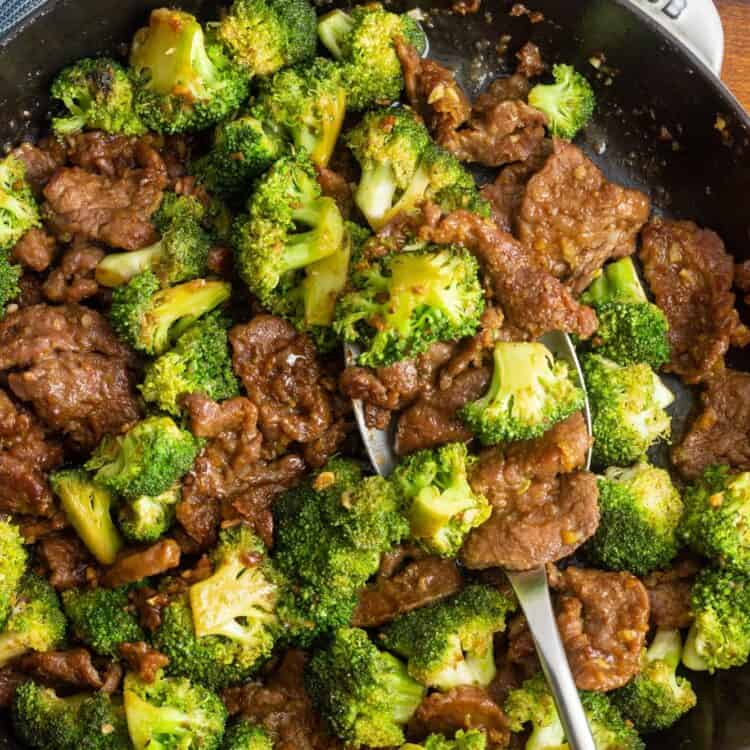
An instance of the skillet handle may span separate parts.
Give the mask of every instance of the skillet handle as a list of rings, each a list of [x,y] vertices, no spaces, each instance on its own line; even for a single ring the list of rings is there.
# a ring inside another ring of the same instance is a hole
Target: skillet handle
[[[724,37],[722,23],[714,2],[710,0],[625,0],[655,20],[687,47],[698,57],[719,77],[721,71],[724,49]]]

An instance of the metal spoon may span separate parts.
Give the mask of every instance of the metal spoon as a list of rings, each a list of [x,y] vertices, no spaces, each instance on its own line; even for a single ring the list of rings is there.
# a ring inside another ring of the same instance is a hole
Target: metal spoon
[[[505,571],[527,620],[543,670],[551,690],[571,750],[596,750],[560,637],[552,607],[545,566],[527,571]],[[376,472],[387,477],[395,468],[397,461],[393,448],[393,429],[380,430],[367,427],[361,400],[353,400],[353,406],[356,420],[369,457]],[[574,347],[568,335],[560,332],[545,334],[540,340],[559,358],[567,362],[571,367],[580,387],[585,390],[583,376]],[[355,364],[360,351],[354,345],[346,345],[346,360],[349,365]],[[589,435],[591,432],[591,418],[587,399],[584,412]],[[587,469],[592,458],[589,450]]]

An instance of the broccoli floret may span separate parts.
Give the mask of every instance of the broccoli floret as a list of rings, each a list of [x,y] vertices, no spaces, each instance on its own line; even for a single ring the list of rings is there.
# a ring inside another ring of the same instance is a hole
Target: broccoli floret
[[[493,634],[505,630],[506,615],[517,607],[515,600],[488,586],[472,585],[450,599],[407,613],[385,627],[380,636],[382,645],[387,649],[407,659],[407,666],[410,676],[426,686],[446,691],[461,685],[478,685],[486,688],[496,674],[493,644]]]
[[[66,620],[61,608],[56,592],[46,580],[31,572],[26,572],[20,581],[11,601],[10,614],[0,636],[0,668],[13,659],[31,650],[40,651],[48,651],[60,646],[65,638]]]
[[[592,306],[596,310],[599,324],[596,334],[590,342],[592,349],[603,356],[622,365],[644,362],[657,370],[670,359],[669,326],[666,317],[660,308],[648,301],[634,264],[630,256],[605,266],[602,273],[581,296],[581,302]]]
[[[180,502],[181,496],[180,485],[176,484],[166,491],[156,496],[143,495],[126,501],[118,508],[117,523],[125,539],[132,543],[151,543],[156,541],[164,535],[174,523],[176,515],[176,505]]]
[[[625,717],[632,722],[639,732],[652,732],[668,728],[684,714],[696,705],[697,699],[690,683],[685,677],[675,675],[682,651],[682,639],[679,631],[659,629],[642,657],[640,672],[625,686],[613,693],[613,700]]]
[[[25,571],[28,558],[18,526],[5,519],[0,519],[0,629],[5,623],[10,613],[13,599],[19,583]]]
[[[349,12],[338,9],[323,16],[318,23],[318,35],[322,43],[341,64],[351,108],[357,112],[377,104],[384,105],[397,101],[400,97],[404,84],[402,67],[393,43],[400,37],[422,54],[426,48],[426,38],[418,23],[408,15],[400,15],[386,11],[380,4],[371,3],[355,7]]]
[[[424,352],[435,342],[457,340],[476,333],[484,306],[484,298],[479,276],[478,262],[472,254],[462,248],[431,246],[421,250],[392,253],[371,265],[366,272],[351,279],[354,288],[342,295],[337,305],[334,329],[345,341],[358,344],[364,349],[358,359],[359,365],[373,367],[386,366]]]
[[[273,750],[273,741],[267,732],[262,728],[245,719],[239,719],[228,726],[221,746],[221,750]]]
[[[88,590],[82,589],[70,589],[63,592],[61,597],[64,610],[70,622],[71,632],[74,637],[92,648],[96,653],[106,656],[117,657],[120,644],[146,640],[135,613],[129,608],[129,601],[126,587],[114,589],[97,588]]]
[[[372,228],[378,231],[399,214],[409,212],[426,199],[436,202],[444,211],[468,209],[486,216],[489,210],[486,202],[479,195],[472,177],[454,156],[432,142],[425,125],[408,109],[381,109],[366,114],[361,123],[349,132],[346,140],[363,171],[355,195],[355,201]]]
[[[315,165],[322,166],[327,165],[336,144],[345,116],[347,94],[339,67],[329,60],[318,58],[310,63],[278,72],[261,90],[259,106],[269,113],[270,118],[284,129],[294,146],[307,152]]]
[[[408,524],[399,512],[399,499],[393,486],[380,476],[363,478],[360,466],[351,460],[332,459],[308,480],[289,490],[273,503],[275,529],[274,562],[290,582],[283,593],[279,608],[291,639],[304,645],[309,644],[317,635],[349,624],[356,605],[358,592],[379,567],[381,554],[408,535]]]
[[[611,467],[598,479],[599,493],[600,523],[594,536],[587,544],[586,551],[594,563],[613,570],[626,570],[642,576],[654,570],[667,567],[678,551],[677,530],[683,508],[682,500],[667,471],[642,462],[630,468]]]
[[[65,69],[55,78],[50,91],[51,97],[62,101],[67,110],[67,115],[52,118],[52,130],[59,136],[65,136],[87,129],[130,135],[140,135],[146,132],[146,127],[133,110],[133,85],[126,70],[118,63],[110,58],[83,58]]]
[[[512,732],[523,732],[526,724],[531,723],[532,729],[524,750],[567,750],[568,746],[565,740],[565,734],[543,674],[539,674],[525,682],[522,687],[511,691],[505,703],[505,709]],[[581,700],[597,750],[645,750],[645,745],[631,724],[625,720],[607,694],[580,691]]]
[[[716,570],[707,568],[700,571],[693,585],[691,595],[691,608],[694,618],[683,652],[682,661],[685,666],[694,671],[711,671],[744,665],[750,655],[750,576],[731,570]]]
[[[492,512],[487,498],[473,491],[468,482],[468,472],[476,461],[463,443],[450,443],[436,449],[419,451],[403,459],[391,477],[403,500],[404,512],[409,521],[412,536],[426,551],[443,556],[456,557],[469,531],[487,521]]]
[[[341,628],[334,634],[330,643],[312,657],[305,674],[306,687],[313,701],[333,732],[352,747],[358,748],[364,745],[375,747],[398,745],[404,742],[403,726],[417,709],[425,693],[425,689],[408,675],[405,665],[391,654],[381,651],[371,643],[365,631],[355,628]]]
[[[552,69],[554,84],[538,84],[529,91],[528,101],[530,105],[542,111],[547,116],[549,133],[553,135],[570,140],[587,125],[594,112],[596,101],[594,92],[588,81],[570,65],[556,64]]]
[[[587,354],[582,358],[582,362],[591,412],[594,442],[593,452],[594,460],[603,465],[625,466],[631,464],[645,454],[649,447],[659,439],[667,439],[671,431],[671,419],[665,410],[674,400],[674,396],[652,369],[645,363],[623,366],[597,354]]]
[[[696,552],[710,558],[721,566],[733,567],[750,574],[750,472],[732,473],[728,466],[710,466],[685,492],[685,511],[680,527],[680,535],[683,541]]]
[[[316,12],[308,0],[235,0],[224,19],[216,26],[216,35],[226,46],[233,59],[251,76],[267,76],[284,67],[302,62],[314,56],[316,48]]]
[[[228,712],[218,696],[198,682],[192,682],[184,678],[169,678],[159,674],[153,683],[146,683],[130,672],[124,680],[124,704],[129,734],[135,750],[169,749],[190,750],[220,750]]]
[[[125,284],[137,275],[148,269],[152,270],[163,287],[203,276],[207,273],[208,252],[213,242],[201,224],[204,214],[203,206],[195,198],[170,194],[153,219],[161,235],[160,241],[136,251],[109,254],[101,260],[96,269],[96,280],[106,287],[115,287]]]
[[[156,404],[161,410],[177,416],[183,412],[179,399],[186,394],[199,392],[216,401],[223,401],[239,394],[238,381],[233,371],[227,332],[228,322],[218,314],[212,313],[194,324],[177,339],[174,348],[147,365],[144,380],[140,388],[145,401]]]
[[[30,681],[22,684],[16,689],[12,706],[13,726],[18,737],[29,747],[42,750],[131,750],[123,707],[119,701],[105,692],[99,692],[60,697],[53,690]]]
[[[111,566],[122,546],[122,540],[111,516],[113,498],[109,489],[94,482],[84,470],[61,470],[50,475],[50,484],[58,498],[68,520],[87,548],[100,563]]]
[[[10,253],[7,249],[0,249],[0,320],[4,317],[8,304],[20,297],[21,291],[19,282],[22,275],[22,270],[21,265],[11,262]],[[3,218],[0,215],[0,223]],[[0,232],[2,232],[2,227],[0,227]]]
[[[302,153],[278,160],[265,176],[260,179],[249,202],[249,216],[242,217],[236,222],[234,237],[237,264],[240,275],[262,304],[278,315],[290,316],[294,307],[289,296],[304,279],[306,267],[339,251],[344,243],[345,230],[343,218],[334,200],[321,195],[312,162]]]
[[[200,24],[192,14],[177,10],[160,8],[151,12],[149,25],[139,30],[134,37],[130,57],[130,63],[135,85],[135,111],[149,129],[164,133],[176,133],[204,129],[224,119],[238,108],[248,94],[249,79],[245,72],[228,57],[221,43],[206,39]]]
[[[540,343],[500,342],[495,344],[493,356],[494,363],[493,376],[486,394],[481,398],[464,406],[460,414],[473,433],[487,446],[501,442],[536,438],[584,406],[584,393],[575,382],[569,365],[561,360],[556,360],[547,347]]]
[[[159,280],[152,271],[147,270],[132,278],[126,285],[116,288],[113,292],[110,321],[115,332],[127,343],[137,350],[150,355],[161,355],[170,347],[170,338],[175,338],[196,320],[228,300],[231,293],[231,285],[225,282],[197,279],[161,290]]]
[[[30,186],[26,179],[26,168],[23,162],[13,156],[7,156],[0,163],[0,250],[9,250],[30,228],[40,226],[39,211]],[[0,278],[1,300],[6,302],[18,294],[13,292],[17,283],[17,277],[13,283],[5,280],[7,269]]]
[[[400,750],[485,750],[487,746],[487,739],[485,733],[476,729],[465,731],[460,729],[455,735],[453,739],[449,739],[442,735],[438,734],[433,734],[427,737],[422,744],[407,743],[401,746]]]
[[[126,498],[134,499],[144,495],[157,496],[166,491],[189,470],[200,448],[200,442],[188,431],[180,428],[169,416],[151,416],[133,426],[123,435],[105,437],[96,449],[86,464],[86,468],[95,473],[94,479],[97,483]]]
[[[249,112],[229,121],[219,124],[215,130],[212,148],[208,153],[194,163],[192,173],[199,177],[210,191],[226,197],[239,196],[248,191],[254,179],[264,172],[288,150],[288,143],[279,126],[268,118],[268,114],[259,107],[253,107]]]

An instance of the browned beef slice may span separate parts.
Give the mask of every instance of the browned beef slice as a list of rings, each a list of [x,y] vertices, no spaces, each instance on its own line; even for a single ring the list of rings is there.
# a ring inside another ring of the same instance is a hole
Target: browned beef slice
[[[480,729],[486,733],[488,750],[499,750],[507,746],[510,736],[508,721],[502,709],[492,700],[487,691],[479,687],[466,685],[455,688],[445,693],[433,692],[425,698],[408,724],[408,733],[411,739],[421,740],[431,733],[440,733],[452,736],[457,730]]]
[[[96,563],[77,535],[72,532],[61,532],[41,539],[36,547],[37,555],[48,580],[55,589],[61,591],[82,586],[87,583],[92,574],[96,575]]]
[[[86,241],[76,243],[64,252],[59,264],[50,273],[43,286],[43,294],[49,301],[57,303],[76,303],[96,295],[99,290],[99,285],[95,278],[95,269],[106,253],[102,250]]]
[[[559,592],[557,603],[557,622],[575,680],[579,690],[609,691],[624,685],[640,670],[640,659],[649,625],[649,599],[645,586],[634,576],[625,572],[605,572],[596,570],[570,567],[558,575],[551,577],[551,583]]]
[[[656,219],[644,227],[640,254],[646,278],[654,295],[656,303],[664,312],[669,322],[669,339],[672,349],[671,358],[665,369],[678,375],[687,383],[697,383],[722,367],[724,355],[731,344],[746,344],[748,331],[740,322],[735,306],[735,295],[731,292],[734,270],[732,257],[726,252],[723,242],[715,232],[699,228],[694,222]]]
[[[81,168],[89,172],[97,173],[112,178],[118,177],[137,166],[136,156],[139,140],[135,137],[116,134],[109,134],[102,131],[87,131],[68,137],[65,143],[69,162],[73,165]],[[143,149],[148,140],[144,139]]]
[[[0,708],[7,709],[11,707],[17,686],[29,680],[28,676],[18,670],[13,666],[7,666],[0,669]]]
[[[554,139],[553,152],[542,169],[529,180],[519,209],[517,225],[518,236],[548,272],[560,279],[576,294],[584,290],[606,261],[628,255],[635,251],[638,232],[648,219],[650,207],[648,198],[642,193],[608,182],[600,170],[572,143]]]
[[[130,670],[136,673],[141,680],[148,683],[153,683],[156,679],[158,672],[169,664],[169,658],[145,642],[123,643],[119,645],[119,653],[127,663]]]
[[[469,568],[501,567],[516,570],[528,569],[569,556],[595,532],[599,520],[597,483],[594,475],[585,471],[574,471],[585,465],[590,439],[583,416],[579,413],[556,425],[540,438],[485,450],[470,479],[473,489],[485,495],[493,506],[492,517],[481,526],[471,532],[464,545],[461,556]]]
[[[178,566],[180,562],[180,548],[173,539],[163,539],[144,549],[127,549],[118,558],[113,565],[108,568],[101,580],[102,585],[110,588],[114,588],[130,583],[138,582],[148,577],[162,574]]]
[[[586,339],[596,330],[597,322],[593,310],[577,302],[567,288],[544,268],[527,249],[510,235],[500,230],[495,224],[467,211],[456,211],[446,216],[434,226],[425,226],[419,234],[440,244],[457,243],[471,250],[478,258],[489,279],[496,302],[501,308],[514,337],[534,339],[547,332],[557,330],[575,334]]]
[[[91,653],[87,650],[80,647],[65,651],[32,652],[22,657],[17,661],[17,666],[21,671],[35,679],[48,684],[64,685],[72,687],[100,689],[103,683],[101,675],[93,663]]]
[[[463,580],[459,569],[454,560],[428,556],[408,561],[402,569],[379,574],[373,583],[360,591],[358,604],[351,621],[355,627],[376,627],[391,621],[400,615],[445,598],[457,592],[462,588]]]
[[[742,471],[750,470],[750,374],[728,369],[709,378],[705,383],[700,396],[701,408],[680,444],[672,448],[672,460],[682,475],[689,479],[697,477],[708,467],[715,464],[727,464]]]
[[[744,261],[734,265],[734,284],[739,290],[746,293],[750,291],[750,261]]]
[[[306,336],[297,333],[289,323],[271,315],[259,315],[246,324],[235,326],[230,332],[234,370],[241,379],[250,399],[258,409],[258,423],[266,443],[282,447],[292,441],[306,443],[319,437],[333,424],[331,396],[323,381],[323,372],[312,341]]]
[[[26,177],[37,196],[41,195],[42,190],[55,171],[65,163],[66,157],[64,146],[54,138],[42,142],[37,146],[27,142],[22,144],[13,151],[12,155],[24,163],[26,170]]]
[[[694,576],[700,569],[700,564],[692,559],[685,559],[676,563],[673,568],[665,571],[655,571],[643,578],[643,583],[647,590],[649,598],[651,623],[655,628],[672,629],[682,629],[690,626],[693,616],[690,604],[692,584]]]
[[[334,199],[342,214],[347,220],[350,216],[354,205],[354,200],[351,186],[346,177],[330,168],[316,166],[317,179],[323,195]]]
[[[25,267],[36,272],[41,272],[47,269],[53,261],[57,250],[57,240],[40,228],[31,228],[16,244],[12,250],[13,259]]]
[[[64,511],[58,510],[52,516],[46,517],[17,515],[15,519],[18,525],[25,544],[35,544],[40,540],[64,529],[69,525]]]
[[[223,692],[222,697],[231,715],[238,714],[254,723],[261,725],[271,736],[275,750],[341,750],[343,744],[328,733],[320,716],[315,710],[305,689],[303,676],[307,655],[301,651],[290,649],[284,655],[281,663],[265,684],[255,682],[236,687],[231,687]]]

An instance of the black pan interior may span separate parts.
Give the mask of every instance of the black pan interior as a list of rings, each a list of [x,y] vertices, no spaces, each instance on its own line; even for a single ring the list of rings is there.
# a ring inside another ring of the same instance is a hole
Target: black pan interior
[[[533,24],[528,15],[510,17],[511,1],[484,0],[480,13],[461,18],[447,13],[449,2],[386,2],[396,8],[421,8],[430,41],[430,54],[453,68],[472,96],[494,77],[512,71],[515,51],[528,39],[539,45],[546,62],[569,62],[587,73],[597,90],[598,112],[580,143],[612,180],[647,191],[656,210],[678,218],[689,218],[718,231],[738,260],[750,258],[750,120],[730,94],[697,59],[658,30],[654,22],[623,0],[527,0],[526,7],[543,14],[544,20]],[[22,23],[0,43],[0,144],[7,148],[40,134],[49,110],[47,92],[51,77],[65,64],[96,53],[125,54],[132,32],[143,23],[150,9],[165,4],[156,0],[51,0],[44,9]],[[648,739],[649,750],[748,750],[750,746],[750,672],[746,668],[696,680],[700,704],[674,732]],[[180,0],[178,5],[205,18],[216,17],[216,4],[207,0]],[[732,366],[750,370],[750,355],[735,352],[730,355]],[[16,747],[0,727],[0,747]],[[689,403],[682,399],[677,422],[683,421]],[[343,4],[318,0],[321,9]]]

